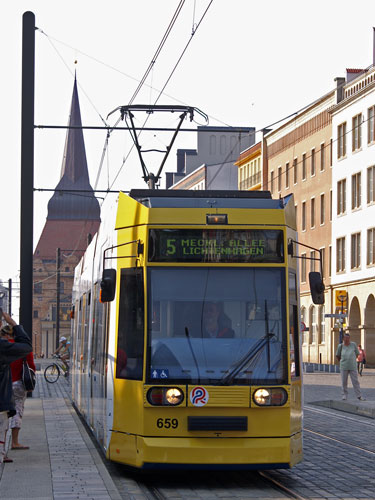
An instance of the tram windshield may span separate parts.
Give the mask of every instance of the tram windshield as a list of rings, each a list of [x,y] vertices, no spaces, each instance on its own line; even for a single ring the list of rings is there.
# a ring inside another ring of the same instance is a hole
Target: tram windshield
[[[148,380],[153,383],[181,383],[222,385],[279,384],[287,382],[286,350],[285,270],[280,268],[160,268],[148,268],[148,337],[150,357],[148,361]]]

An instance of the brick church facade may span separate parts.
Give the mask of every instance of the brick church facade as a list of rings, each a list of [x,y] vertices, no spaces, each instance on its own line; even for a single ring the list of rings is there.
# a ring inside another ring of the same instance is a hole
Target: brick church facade
[[[90,184],[89,179],[83,133],[81,128],[69,128],[67,132],[60,180],[52,197],[49,201],[47,219],[33,256],[33,351],[39,357],[43,352],[46,357],[54,352],[61,336],[70,337],[70,316],[74,270],[82,256],[89,242],[100,226],[100,207]],[[68,126],[75,127],[82,127],[77,84],[75,78]],[[57,283],[58,273],[60,282],[59,306],[59,325],[57,321]],[[57,252],[61,264],[57,267]]]

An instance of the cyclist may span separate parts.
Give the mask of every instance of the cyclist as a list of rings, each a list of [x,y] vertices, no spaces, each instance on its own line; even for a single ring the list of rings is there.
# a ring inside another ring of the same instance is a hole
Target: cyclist
[[[66,337],[62,336],[59,340],[60,344],[56,351],[55,350],[54,355],[59,356],[63,363],[67,370],[68,368],[68,361],[70,357],[70,341],[68,341]]]

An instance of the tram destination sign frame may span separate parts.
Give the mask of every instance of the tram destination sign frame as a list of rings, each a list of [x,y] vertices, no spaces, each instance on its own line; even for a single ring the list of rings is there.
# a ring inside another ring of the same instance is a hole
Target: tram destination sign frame
[[[282,230],[276,229],[232,229],[202,228],[200,229],[150,229],[149,236],[149,242],[148,261],[152,263],[161,262],[218,263],[284,263],[284,234]]]

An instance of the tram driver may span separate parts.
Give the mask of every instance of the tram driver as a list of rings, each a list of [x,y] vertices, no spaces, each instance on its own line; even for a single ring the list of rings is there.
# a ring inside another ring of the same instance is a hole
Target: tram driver
[[[216,302],[206,302],[203,307],[203,316],[202,333],[202,337],[209,338],[234,338],[234,332],[231,326],[231,322],[228,316],[224,312],[223,308],[223,304]]]

